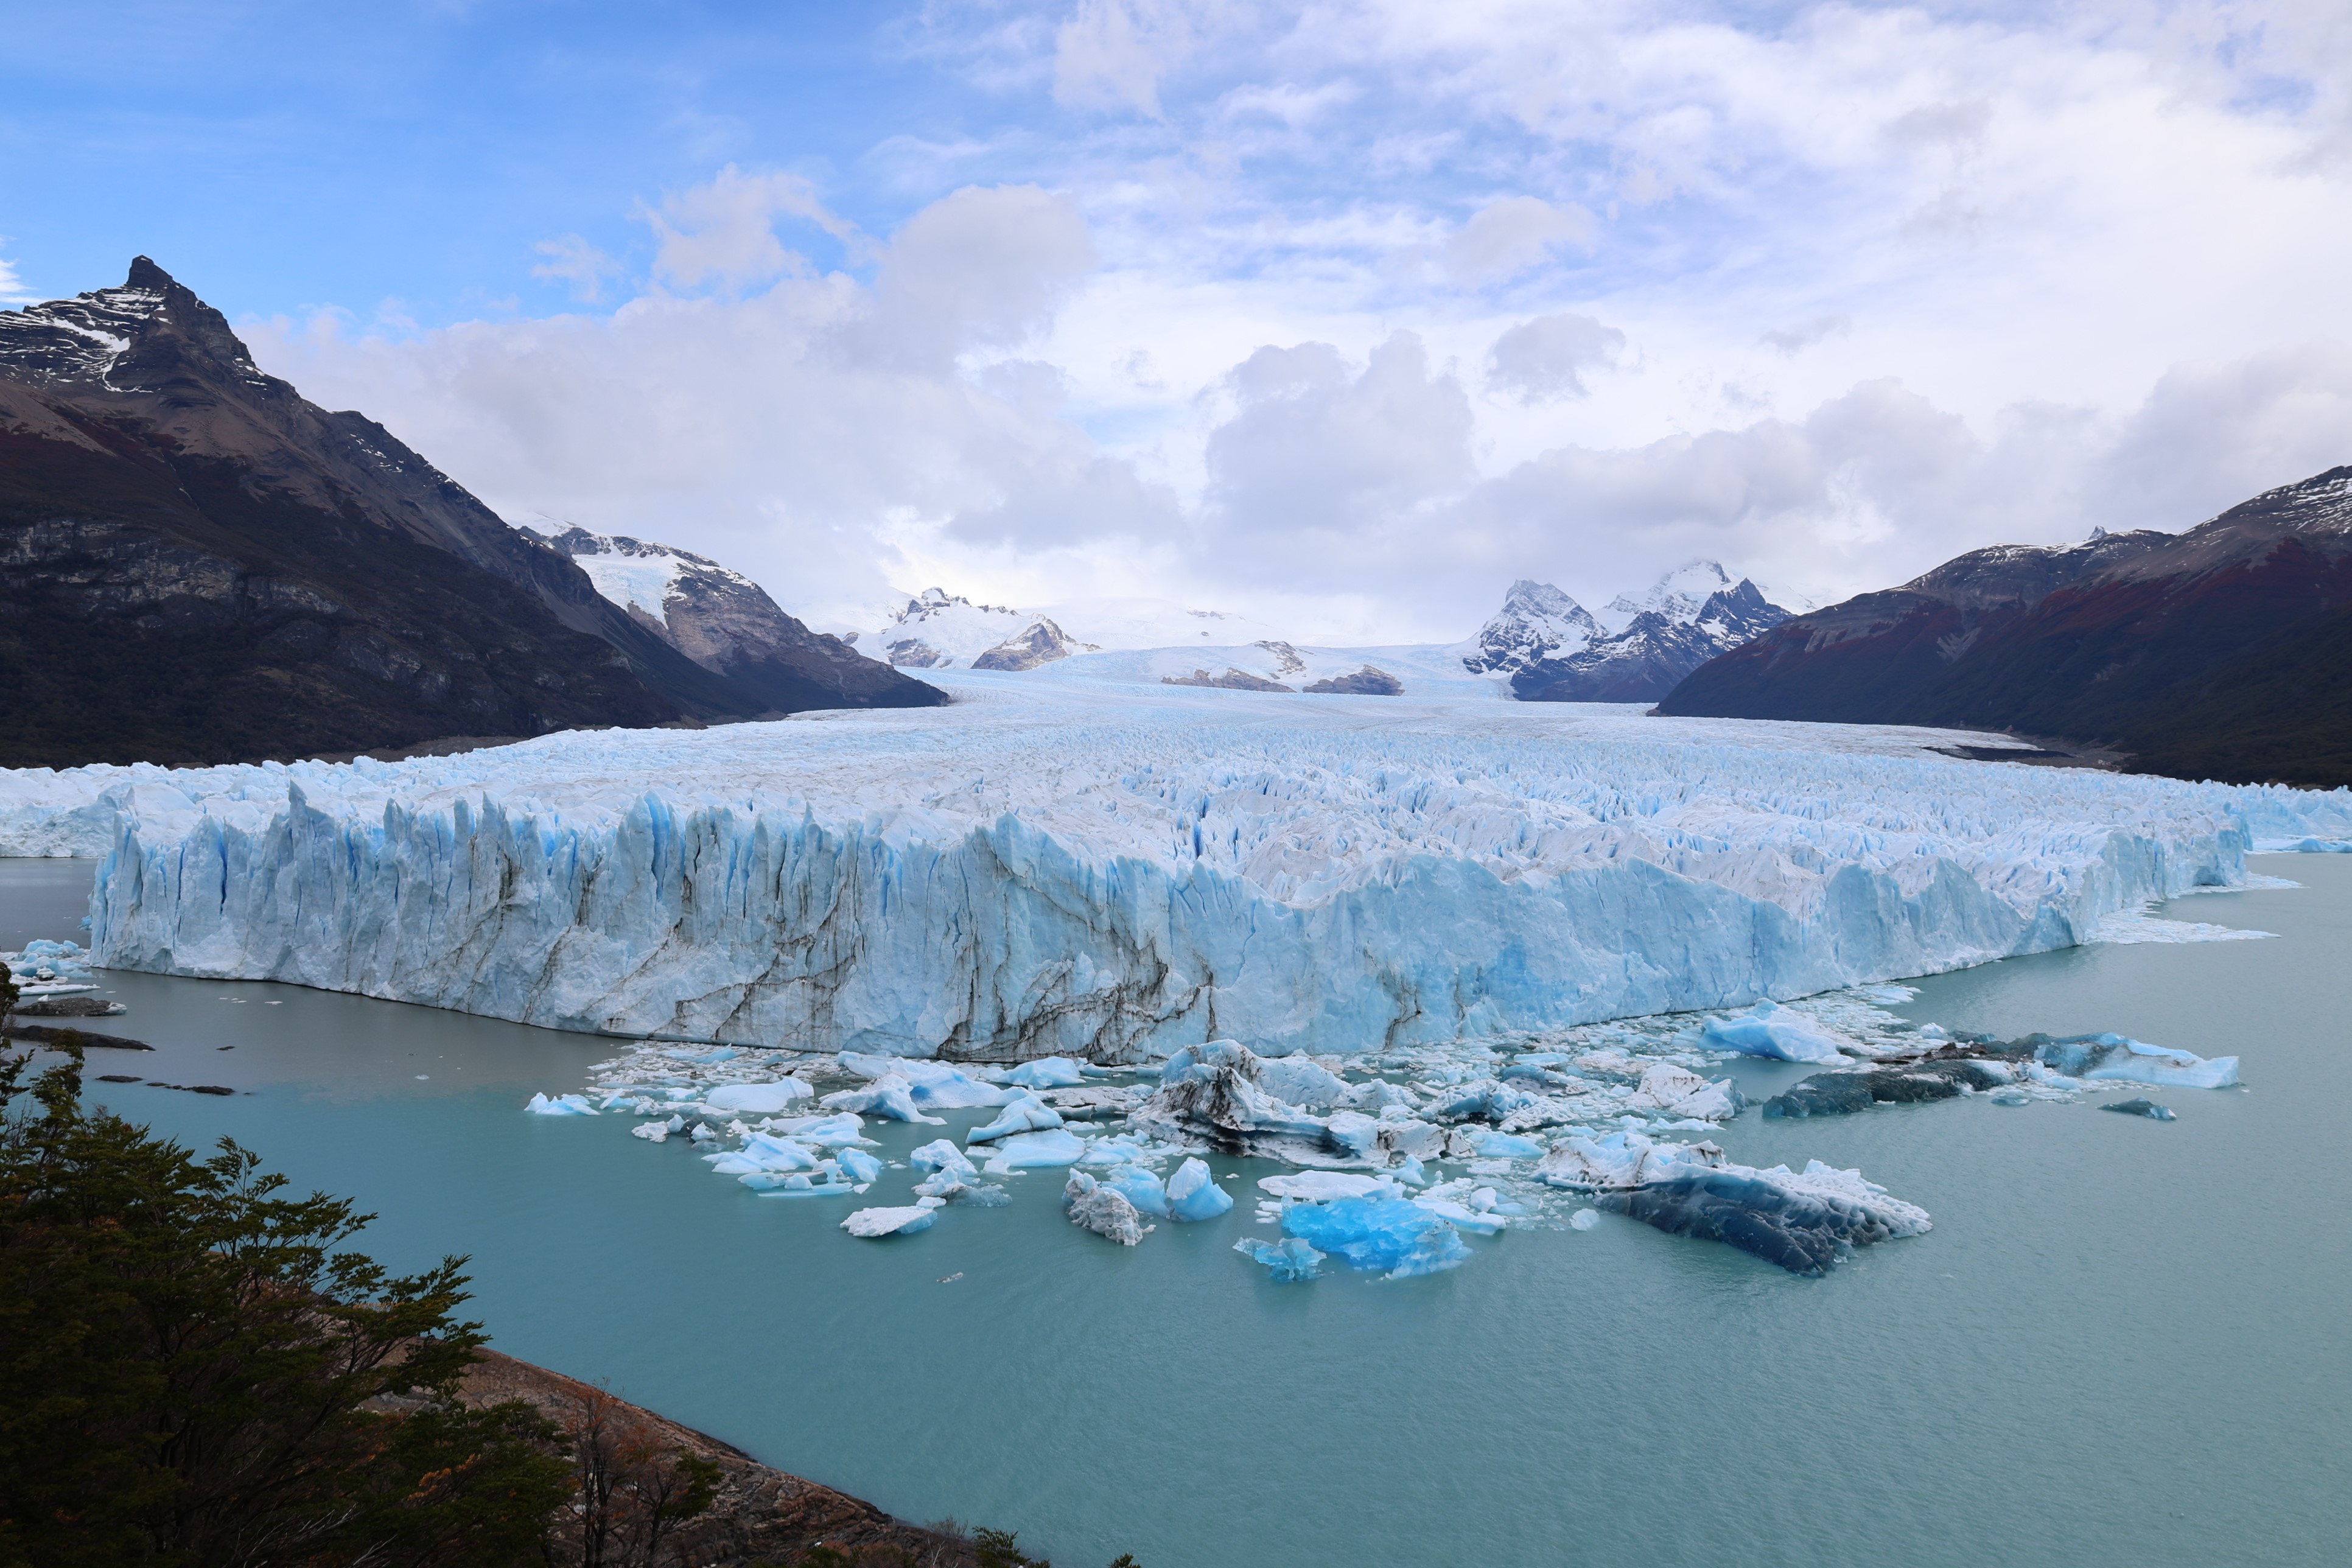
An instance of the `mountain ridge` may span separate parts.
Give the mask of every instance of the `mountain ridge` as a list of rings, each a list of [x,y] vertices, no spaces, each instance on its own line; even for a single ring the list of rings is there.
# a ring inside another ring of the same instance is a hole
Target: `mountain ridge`
[[[2352,605],[2352,466],[2268,490],[2180,533],[2139,529],[2059,547],[1995,546],[1958,556],[1906,584],[1801,616],[1697,668],[1658,705],[1661,714],[1913,723],[2006,729],[2115,747],[2144,769],[2243,782],[2352,783],[2352,683],[2323,676],[2335,666],[2326,632]],[[2301,644],[2300,675],[2282,653]]]

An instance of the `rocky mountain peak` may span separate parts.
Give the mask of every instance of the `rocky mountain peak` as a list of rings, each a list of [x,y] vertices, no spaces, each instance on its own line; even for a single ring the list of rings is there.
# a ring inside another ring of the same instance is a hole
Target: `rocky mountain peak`
[[[1512,673],[1548,658],[1559,657],[1580,647],[1602,632],[1596,619],[1571,597],[1554,585],[1524,579],[1513,584],[1496,615],[1484,626],[1463,658],[1464,668],[1472,673]]]
[[[127,392],[155,390],[173,379],[188,377],[290,395],[286,384],[263,375],[225,318],[145,256],[133,259],[123,285],[0,313],[0,366],[19,382]]]

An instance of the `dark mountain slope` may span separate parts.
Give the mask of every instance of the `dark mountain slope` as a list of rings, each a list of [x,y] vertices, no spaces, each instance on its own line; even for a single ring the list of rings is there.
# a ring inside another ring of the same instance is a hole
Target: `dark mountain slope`
[[[603,595],[701,667],[723,676],[774,710],[791,711],[820,708],[934,706],[948,700],[943,692],[857,652],[836,637],[814,632],[785,612],[755,582],[708,558],[670,546],[624,536],[602,536],[575,526],[548,536],[531,535],[581,565]]]
[[[1787,619],[1788,611],[1768,602],[1750,581],[1743,579],[1736,584],[1716,590],[1695,608],[1670,605],[1643,609],[1618,633],[1599,637],[1575,651],[1531,661],[1512,674],[1513,694],[1523,701],[1654,702],[1708,660]]]
[[[2322,784],[2352,782],[2352,770],[2331,759],[2352,748],[2352,692],[2332,639],[2352,601],[2352,468],[2339,468],[2254,499],[2179,536],[2145,530],[2051,551],[2006,546],[1966,554],[1898,589],[1867,595],[1790,621],[1696,669],[1658,706],[1662,713],[1952,725],[2009,729],[2117,746],[2153,772]]]
[[[565,727],[751,717],[780,705],[697,663],[602,596],[567,557],[508,526],[472,496],[360,414],[328,414],[258,369],[219,314],[142,258],[122,287],[0,315],[0,765],[70,764],[94,761],[196,763],[400,746],[444,734],[530,734]]]

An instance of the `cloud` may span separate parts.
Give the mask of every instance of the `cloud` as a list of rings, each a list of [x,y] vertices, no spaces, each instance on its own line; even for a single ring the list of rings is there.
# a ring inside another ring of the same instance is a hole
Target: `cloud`
[[[1536,404],[1565,397],[1580,398],[1589,395],[1580,373],[1612,362],[1625,345],[1624,333],[1586,315],[1562,312],[1537,317],[1509,329],[1496,339],[1486,356],[1486,383],[1491,388],[1515,395],[1523,404]]]
[[[1327,342],[1259,348],[1228,374],[1224,384],[1236,410],[1209,433],[1205,445],[1212,532],[1261,562],[1286,553],[1303,565],[1328,542],[1371,534],[1412,514],[1424,502],[1457,490],[1475,475],[1469,442],[1474,421],[1467,397],[1452,374],[1432,374],[1423,342],[1414,333],[1399,331],[1374,349],[1360,372]]]
[[[0,302],[13,304],[30,301],[35,298],[25,288],[16,264],[0,258]]]
[[[568,235],[535,244],[534,249],[546,259],[530,267],[531,276],[567,281],[573,298],[585,303],[601,300],[606,280],[625,276],[626,268],[578,235]]]
[[[1182,0],[1082,0],[1054,38],[1054,96],[1058,102],[1074,107],[1103,109],[1125,108],[1150,118],[1160,119],[1159,84],[1164,76],[1192,55],[1216,8],[1187,4]]]
[[[1759,335],[1759,342],[1786,357],[1791,357],[1832,337],[1851,331],[1852,318],[1843,314],[1826,314],[1815,316],[1785,328],[1769,330]]]
[[[969,350],[1016,346],[1045,325],[1072,286],[1097,264],[1089,227],[1073,202],[1065,197],[1026,185],[961,190],[919,211],[895,235],[882,256],[872,328],[865,337],[914,363],[941,367]]]
[[[2352,461],[2352,344],[2336,338],[2271,349],[2228,363],[2178,365],[2167,372],[2124,426],[2114,446],[2097,464],[2097,485],[2105,495],[2111,527],[2179,527],[2213,514],[2269,487]]]
[[[1594,231],[1590,215],[1573,205],[1557,205],[1539,197],[1524,195],[1501,198],[1482,208],[1448,240],[1444,253],[1447,268],[1457,279],[1473,284],[1509,279],[1539,263],[1559,247],[1587,244]]]
[[[652,267],[655,277],[674,289],[691,289],[715,285],[733,289],[758,285],[808,268],[807,258],[782,244],[773,228],[778,219],[795,218],[812,225],[838,241],[853,258],[863,258],[868,247],[857,227],[827,210],[808,180],[785,173],[748,174],[730,163],[709,183],[667,196],[656,206],[640,208],[637,216],[654,230],[658,248]]]

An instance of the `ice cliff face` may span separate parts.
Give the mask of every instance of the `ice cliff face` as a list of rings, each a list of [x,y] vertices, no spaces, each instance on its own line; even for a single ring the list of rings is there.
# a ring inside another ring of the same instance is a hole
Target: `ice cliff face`
[[[110,822],[90,940],[102,964],[207,976],[278,979],[575,1029],[967,1058],[1140,1059],[1226,1036],[1265,1051],[1352,1049],[1796,995],[2076,942],[2104,916],[2191,886],[2237,880],[2250,839],[2352,837],[2352,797],[1969,763],[1925,754],[1948,732],[1662,720],[1465,700],[1332,699],[956,674],[957,705],[928,714],[874,712],[699,731],[603,731],[406,763],[10,775],[0,835],[41,843]]]

